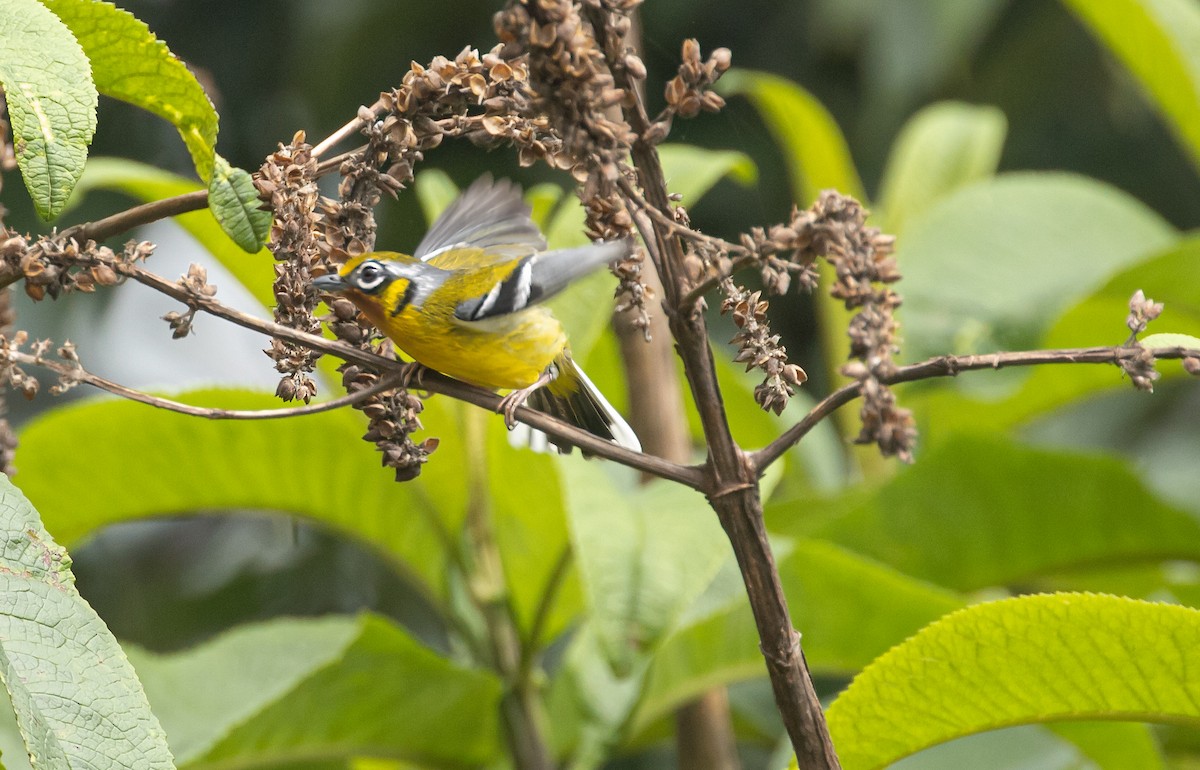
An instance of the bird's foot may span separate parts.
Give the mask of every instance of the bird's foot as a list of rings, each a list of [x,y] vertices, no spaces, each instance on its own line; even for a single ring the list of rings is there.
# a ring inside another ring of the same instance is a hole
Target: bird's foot
[[[503,397],[497,407],[497,412],[504,415],[506,427],[511,431],[516,425],[517,421],[515,415],[516,410],[523,405],[532,393],[552,381],[554,376],[549,370],[542,373],[534,383],[524,388],[515,390]]]

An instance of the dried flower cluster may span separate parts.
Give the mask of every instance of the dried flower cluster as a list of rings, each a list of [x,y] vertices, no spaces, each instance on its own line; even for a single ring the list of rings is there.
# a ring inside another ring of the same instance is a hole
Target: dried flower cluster
[[[317,302],[311,287],[315,268],[322,265],[316,230],[318,219],[316,209],[319,193],[316,181],[316,163],[303,131],[296,133],[290,145],[282,146],[264,162],[256,181],[260,196],[275,214],[268,245],[276,261],[274,268],[275,322],[310,334],[320,334],[320,325],[313,315]],[[275,368],[283,375],[275,394],[284,401],[299,399],[308,403],[318,390],[311,376],[320,354],[302,346],[272,338],[270,347],[266,352],[275,362]]]
[[[1120,360],[1119,366],[1129,376],[1135,388],[1148,392],[1153,392],[1153,383],[1161,377],[1155,366],[1155,357],[1151,351],[1141,346],[1136,337],[1146,330],[1149,323],[1158,318],[1165,306],[1146,297],[1142,289],[1137,289],[1129,301],[1129,314],[1125,322],[1131,333],[1127,346],[1136,348],[1137,352],[1133,357]]]
[[[726,296],[721,307],[722,313],[732,313],[732,319],[739,329],[731,342],[740,346],[734,362],[746,363],[746,371],[757,367],[766,373],[766,379],[755,388],[754,398],[762,409],[780,414],[786,406],[795,389],[807,381],[807,375],[801,367],[787,362],[785,349],[780,343],[780,335],[772,334],[766,318],[768,303],[762,299],[759,291],[750,292],[734,284],[730,278],[722,282],[722,290]]]
[[[527,65],[529,96],[527,103],[514,105],[525,119],[546,118],[548,131],[561,139],[561,152],[553,164],[569,168],[581,187],[578,193],[585,208],[588,237],[603,240],[633,239],[634,224],[616,185],[624,160],[637,136],[622,116],[620,107],[629,100],[628,90],[615,84],[614,71],[628,82],[645,79],[645,66],[625,41],[632,24],[629,15],[641,0],[599,0],[586,6],[589,18],[581,16],[581,5],[567,0],[514,0],[493,18],[497,35],[503,46],[499,54],[507,60],[524,60]],[[646,302],[651,295],[641,280],[643,250],[635,247],[613,269],[620,282],[616,290],[619,311],[630,311],[633,326],[648,334],[649,318]],[[597,29],[604,33],[604,40],[597,40]]]
[[[694,39],[686,39],[682,45],[682,59],[677,75],[667,83],[665,90],[666,112],[663,119],[669,120],[671,114],[676,114],[685,118],[694,117],[702,111],[717,112],[725,105],[723,97],[708,89],[730,68],[732,55],[728,48],[716,48],[702,64],[699,42]]]
[[[864,224],[867,213],[856,200],[825,190],[811,209],[813,242],[811,248],[822,255],[835,269],[836,280],[829,292],[855,314],[849,323],[850,357],[855,360],[841,368],[843,373],[860,381],[862,389],[861,431],[855,442],[877,444],[883,454],[910,462],[916,435],[915,425],[910,411],[897,407],[894,393],[883,383],[896,371],[892,356],[897,352],[895,311],[901,304],[900,296],[885,286],[901,279],[894,257],[894,238]]]
[[[130,261],[143,260],[153,252],[153,245],[147,242],[128,244],[120,258],[108,246],[99,246],[91,239],[82,245],[72,238],[64,238],[58,235],[42,236],[30,243],[26,237],[6,228],[0,228],[0,259],[6,267],[24,278],[25,291],[32,300],[39,301],[48,296],[52,299],[73,291],[92,292],[99,286],[111,286],[119,282],[120,278],[113,265],[122,260]]]
[[[208,299],[216,295],[216,286],[208,283],[206,268],[193,262],[189,267],[188,273],[182,277],[177,283],[186,293],[199,300]],[[162,315],[162,320],[167,321],[172,331],[172,339],[180,339],[191,333],[194,319],[198,308],[190,303],[185,311],[172,311]]]
[[[38,365],[42,364],[53,344],[50,340],[39,340],[30,344],[27,352],[21,350],[30,340],[26,331],[17,331],[11,335],[0,335],[0,385],[5,385],[21,391],[27,399],[32,399],[40,389],[40,382],[21,368],[20,363]],[[51,395],[61,395],[79,384],[83,370],[74,345],[67,341],[55,351],[65,364],[53,367],[59,374],[57,382],[50,389]],[[11,443],[15,448],[15,438]],[[4,440],[5,446],[10,441]],[[7,458],[6,465],[11,461]]]

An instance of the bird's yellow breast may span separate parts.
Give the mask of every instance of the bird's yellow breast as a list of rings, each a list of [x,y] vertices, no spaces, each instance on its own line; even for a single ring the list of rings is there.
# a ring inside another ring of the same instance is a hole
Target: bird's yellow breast
[[[453,316],[459,297],[471,296],[472,287],[462,285],[468,276],[454,274],[419,306],[408,304],[397,315],[391,313],[408,288],[407,280],[397,279],[377,298],[354,291],[346,293],[379,329],[403,352],[423,365],[456,379],[494,389],[515,389],[531,385],[564,350],[568,341],[560,322],[544,307],[536,306],[508,315],[475,322],[463,322]]]

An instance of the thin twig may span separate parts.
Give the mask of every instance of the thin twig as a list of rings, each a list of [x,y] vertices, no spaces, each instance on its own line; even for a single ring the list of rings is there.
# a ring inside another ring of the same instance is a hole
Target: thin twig
[[[1110,346],[1009,352],[963,356],[946,355],[898,368],[892,375],[879,378],[881,383],[889,385],[957,375],[961,372],[1049,364],[1117,364],[1121,361],[1136,357],[1144,349],[1139,346]],[[799,421],[765,447],[751,454],[750,461],[760,474],[773,462],[799,441],[825,417],[860,395],[861,383],[856,381],[834,391],[816,405]],[[1179,347],[1152,349],[1155,359],[1181,359],[1187,357],[1200,357],[1200,351]]]
[[[404,371],[390,373],[369,387],[327,401],[295,407],[255,410],[235,410],[194,406],[157,396],[122,385],[70,364],[20,352],[15,351],[7,354],[6,358],[14,363],[39,366],[75,381],[89,385],[123,398],[176,413],[216,420],[259,420],[289,418],[329,411],[358,402],[377,394],[397,387],[403,382],[405,375]]]
[[[364,124],[362,117],[356,117],[341,127],[314,146],[311,152],[311,157],[319,157],[326,151],[346,138],[358,132]],[[381,98],[367,108],[373,115],[383,106]]]

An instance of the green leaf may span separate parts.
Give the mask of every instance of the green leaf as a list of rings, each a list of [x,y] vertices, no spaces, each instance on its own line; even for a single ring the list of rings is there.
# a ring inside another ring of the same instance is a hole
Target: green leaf
[[[806,206],[815,201],[822,189],[832,188],[865,202],[867,198],[844,136],[831,115],[809,92],[791,81],[773,74],[734,68],[726,73],[717,84],[716,90],[724,95],[743,95],[751,100],[783,149],[793,186],[793,194],[799,205]]]
[[[0,84],[4,88],[18,164],[38,215],[47,220],[59,216],[83,170],[96,125],[97,93],[88,59],[70,29],[56,16],[34,0],[0,0]]]
[[[605,475],[605,469],[577,458],[565,458],[559,463],[567,499],[572,538],[584,592],[599,642],[618,677],[632,672],[639,657],[652,650],[690,602],[702,592],[729,553],[729,545],[714,515],[697,492],[659,480],[633,489],[619,487]]]
[[[282,619],[241,627],[188,651],[167,655],[139,652],[132,657],[156,712],[160,714],[182,768],[289,766],[306,760],[371,756],[418,760],[430,764],[484,764],[499,755],[498,720],[501,683],[489,673],[462,668],[432,653],[391,622],[367,614],[358,618]]]
[[[372,545],[434,596],[443,596],[449,532],[456,532],[465,506],[465,493],[457,479],[463,461],[453,419],[443,412],[447,399],[430,399],[422,418],[445,439],[417,482],[398,485],[386,469],[380,469],[377,452],[360,438],[365,426],[362,416],[348,409],[277,421],[210,421],[153,409],[123,400],[97,399],[49,411],[23,427],[18,455],[20,483],[39,503],[48,528],[68,544],[108,525],[151,517],[229,511],[271,511],[303,516]],[[188,403],[238,409],[279,408],[279,402],[267,394],[238,391],[196,391],[175,396]],[[63,436],[71,436],[71,452],[63,452]],[[89,500],[87,509],[79,510],[79,500]]]
[[[106,767],[142,770],[174,767],[164,734],[122,649],[104,624],[76,590],[67,553],[47,533],[28,499],[5,477],[0,477],[0,532],[4,539],[4,555],[0,563],[0,675],[11,699],[24,742],[35,767]],[[90,505],[91,496],[79,496],[73,505]]]
[[[209,208],[224,232],[244,251],[254,253],[263,249],[269,233],[272,217],[270,213],[261,209],[257,191],[249,173],[242,169],[230,166],[220,155],[214,155],[214,164],[209,185]]]
[[[880,228],[890,234],[900,234],[909,220],[952,191],[970,182],[994,175],[998,165],[1007,127],[1004,115],[998,108],[954,102],[942,102],[928,106],[915,114],[903,128],[892,147],[883,175],[876,209]]]
[[[880,768],[927,747],[966,735],[1011,725],[1082,719],[1164,722],[1200,727],[1200,682],[1188,674],[1200,665],[1200,612],[1183,607],[1091,594],[1034,595],[982,604],[958,611],[926,628],[867,667],[827,710],[830,732],[845,770]]]
[[[1031,347],[1064,310],[1104,284],[1113,274],[1172,244],[1178,234],[1158,215],[1123,192],[1090,179],[1060,173],[1022,173],[1004,175],[961,188],[907,224],[905,236],[897,245],[897,260],[904,274],[901,319],[906,340],[905,357],[916,360],[933,355]]]
[[[1025,581],[1042,574],[1088,565],[1154,563],[1169,559],[1200,559],[1200,524],[1191,515],[1159,502],[1123,462],[1112,458],[1028,448],[994,435],[973,437],[960,434],[922,455],[918,462],[869,495],[851,494],[823,505],[798,503],[770,507],[771,530],[826,538],[919,578],[960,590]]]
[[[1188,0],[1110,0],[1098,3],[1090,0],[1063,0],[1065,4],[1088,28],[1129,70],[1147,92],[1153,105],[1163,116],[1195,164],[1200,165],[1200,28],[1200,7]]]
[[[480,412],[476,416],[489,424],[487,461],[488,499],[492,510],[496,543],[500,550],[514,621],[528,640],[535,627],[539,638],[531,641],[540,646],[552,640],[580,615],[583,603],[570,551],[571,545],[558,465],[550,455],[515,449],[508,444],[508,433],[501,421]]]
[[[1056,722],[1048,728],[1078,747],[1084,755],[1095,763],[1098,770],[1164,770],[1166,766],[1156,740],[1148,726],[1141,724],[1113,722]]]
[[[155,201],[204,189],[198,183],[156,168],[125,159],[98,157],[90,161],[76,189],[76,197],[72,199],[71,204],[91,190],[102,189],[118,191],[143,202]],[[194,211],[176,216],[175,220],[229,271],[267,308],[274,305],[272,256],[266,248],[251,256],[235,245],[207,211]]]
[[[218,128],[218,118],[211,102],[195,77],[139,19],[107,2],[92,0],[40,0],[71,29],[90,61],[97,88],[105,95],[125,101],[161,117],[176,126],[188,149],[201,180],[208,181],[213,171],[214,151]]]
[[[416,175],[414,183],[414,190],[428,226],[431,226],[438,217],[458,196],[461,192],[448,175],[439,169],[425,169]]]
[[[1185,334],[1171,333],[1161,333],[1146,336],[1139,341],[1145,348],[1182,348],[1194,350],[1200,350],[1200,338]]]
[[[964,601],[953,593],[913,579],[827,542],[803,539],[778,558],[780,574],[797,629],[803,634],[805,656],[816,675],[837,675],[855,671],[935,619],[963,606]],[[669,634],[653,657],[647,683],[634,720],[634,732],[644,729],[672,709],[712,687],[766,674],[755,626],[736,565],[730,559],[703,598],[689,610],[679,628]]]
[[[710,190],[721,179],[728,177],[744,186],[750,186],[758,180],[757,168],[751,159],[742,152],[731,150],[718,150],[682,144],[667,143],[659,146],[658,150],[668,188],[671,192],[680,194],[685,205],[692,206]]]

